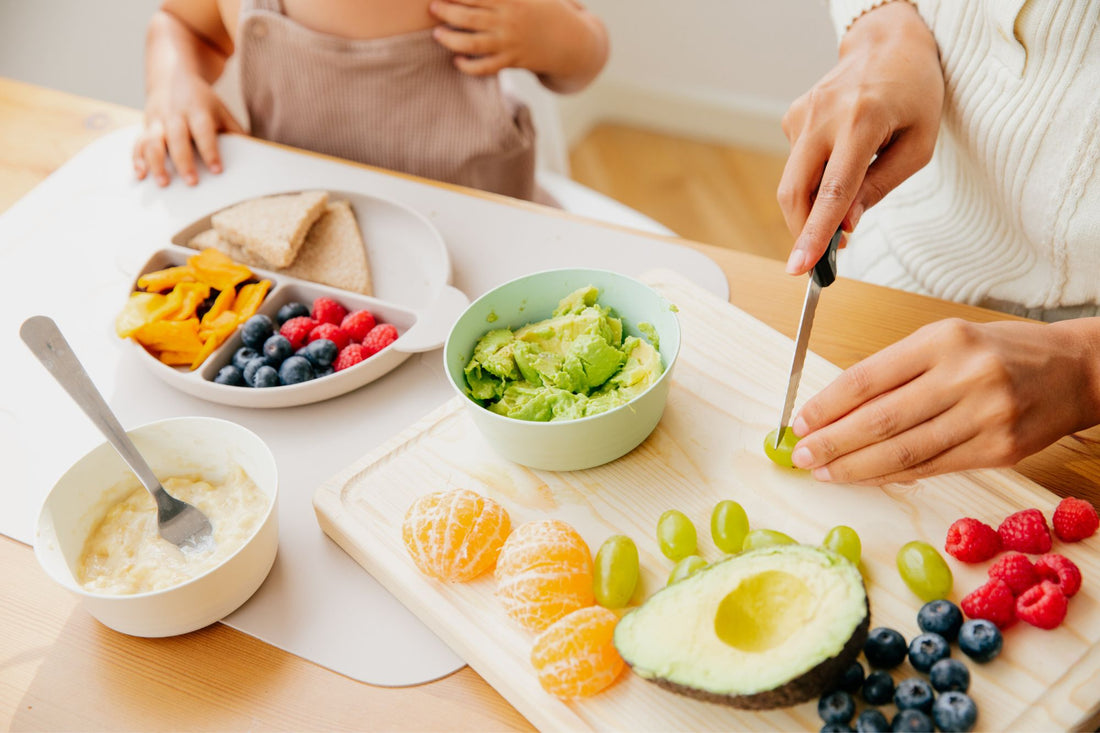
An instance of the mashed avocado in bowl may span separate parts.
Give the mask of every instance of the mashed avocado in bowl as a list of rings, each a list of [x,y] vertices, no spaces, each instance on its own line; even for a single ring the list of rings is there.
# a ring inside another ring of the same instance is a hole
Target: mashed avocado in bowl
[[[493,449],[506,458],[530,467],[552,470],[574,470],[599,465],[620,457],[641,443],[655,428],[663,411],[680,343],[680,331],[675,307],[656,291],[636,279],[607,270],[576,268],[541,271],[503,284],[475,300],[456,321],[444,347],[445,368],[453,387],[463,398],[474,423]]]
[[[535,421],[570,420],[595,415],[624,404],[648,389],[664,370],[660,354],[645,338],[624,334],[622,320],[614,316],[611,307],[598,304],[599,288],[585,285],[562,299],[549,318],[525,325],[515,330],[503,328],[488,331],[476,344],[473,355],[464,370],[469,395],[494,413],[513,418]],[[639,332],[660,343],[650,323],[638,323]]]

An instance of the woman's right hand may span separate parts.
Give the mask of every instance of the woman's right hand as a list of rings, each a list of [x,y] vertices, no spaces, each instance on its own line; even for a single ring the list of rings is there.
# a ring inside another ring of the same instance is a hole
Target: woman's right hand
[[[144,128],[133,148],[133,165],[137,179],[142,180],[150,173],[161,187],[168,185],[171,177],[166,163],[168,158],[182,179],[189,185],[197,184],[198,179],[194,148],[210,172],[221,173],[222,164],[217,145],[218,132],[243,132],[241,125],[237,122],[209,83],[196,75],[180,71],[170,80],[151,91],[146,104]]]
[[[824,252],[833,233],[841,226],[851,232],[864,212],[930,160],[938,132],[944,96],[944,81],[935,40],[913,5],[905,0],[893,0],[868,12],[856,20],[842,38],[838,64],[807,93],[793,103],[783,119],[783,128],[792,148],[776,195],[788,226],[796,241],[787,266],[787,273],[798,275],[809,271]]]

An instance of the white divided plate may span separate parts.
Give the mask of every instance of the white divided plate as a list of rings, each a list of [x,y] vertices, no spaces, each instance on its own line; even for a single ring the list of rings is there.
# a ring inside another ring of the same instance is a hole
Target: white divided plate
[[[451,286],[451,260],[441,235],[422,215],[399,204],[377,197],[342,191],[328,191],[332,200],[348,200],[352,206],[367,249],[376,298],[253,267],[255,278],[271,280],[272,286],[258,311],[274,319],[279,307],[294,300],[310,305],[316,297],[329,296],[351,311],[366,309],[374,313],[378,321],[393,324],[400,334],[394,343],[353,367],[303,383],[268,388],[222,385],[212,381],[219,369],[229,363],[234,352],[242,345],[239,329],[210,355],[197,370],[165,365],[135,342],[131,341],[141,360],[162,380],[183,392],[215,402],[242,407],[274,408],[313,403],[346,393],[389,373],[412,354],[441,348],[452,324],[470,302],[464,293]],[[197,251],[183,245],[195,235],[209,228],[213,212],[176,233],[171,244],[153,254],[138,275],[182,264]],[[136,290],[136,279],[130,291]]]

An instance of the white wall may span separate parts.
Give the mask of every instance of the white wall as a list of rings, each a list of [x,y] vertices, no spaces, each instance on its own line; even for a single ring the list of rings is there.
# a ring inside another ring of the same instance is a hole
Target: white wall
[[[701,137],[786,151],[778,120],[788,105],[827,70],[835,58],[835,42],[823,0],[587,0],[586,5],[606,22],[612,41],[612,57],[602,77],[587,92],[560,100],[565,136],[573,141],[600,120],[620,121]],[[140,108],[143,103],[142,59],[145,26],[159,0],[0,0],[0,75]]]

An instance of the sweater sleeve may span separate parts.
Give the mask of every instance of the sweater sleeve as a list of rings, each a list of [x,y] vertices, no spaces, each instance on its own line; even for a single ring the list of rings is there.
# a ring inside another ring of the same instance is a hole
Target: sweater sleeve
[[[894,0],[829,0],[829,12],[838,40],[842,38],[854,21],[866,13],[878,7]]]

